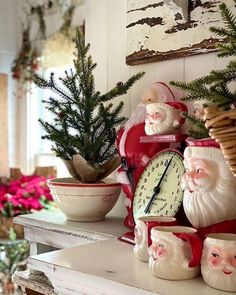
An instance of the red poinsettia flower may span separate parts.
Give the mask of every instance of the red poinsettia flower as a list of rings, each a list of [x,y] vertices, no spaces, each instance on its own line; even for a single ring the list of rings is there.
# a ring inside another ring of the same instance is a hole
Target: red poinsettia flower
[[[19,179],[10,181],[7,185],[3,184],[0,184],[0,212],[5,216],[12,217],[21,214],[33,212],[43,209],[46,205],[46,207],[52,203],[53,199],[47,186],[46,182],[47,178],[39,176],[33,175],[31,176],[23,176]]]

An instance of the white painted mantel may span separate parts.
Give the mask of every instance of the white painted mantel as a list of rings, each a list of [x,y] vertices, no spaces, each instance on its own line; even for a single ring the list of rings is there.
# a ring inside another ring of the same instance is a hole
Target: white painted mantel
[[[133,254],[133,247],[117,239],[127,230],[123,225],[122,218],[108,218],[104,221],[99,222],[83,223],[71,222],[67,221],[62,213],[58,212],[43,212],[30,215],[26,215],[15,218],[15,222],[23,225],[25,229],[25,235],[32,245],[46,245],[46,248],[35,247],[31,253],[36,255],[32,255],[28,261],[28,266],[31,272],[16,273],[14,277],[14,281],[23,288],[28,288],[46,295],[152,295],[156,294],[163,295],[173,294],[178,295],[188,294],[195,295],[222,295],[226,293],[211,288],[206,285],[201,277],[192,280],[182,281],[172,281],[162,280],[152,276],[149,271],[147,263],[141,262],[136,259]],[[61,248],[61,250],[56,250],[39,254],[38,253],[51,250],[47,247]]]
[[[195,295],[225,295],[225,292],[219,291],[211,288],[206,285],[201,277],[195,279],[183,281],[173,281],[163,280],[152,276],[149,271],[147,263],[138,261],[133,254],[133,246],[113,239],[111,240],[103,241],[87,245],[75,247],[38,255],[30,258],[28,264],[31,269],[36,269],[43,272],[50,280],[54,288],[55,294],[66,295],[75,295],[79,294],[94,295],[152,295],[156,294],[163,295],[173,294],[178,295],[188,294]]]
[[[82,245],[98,241],[105,240],[122,236],[127,229],[123,224],[123,219],[119,217],[107,217],[104,221],[96,222],[77,222],[67,221],[65,215],[59,211],[50,212],[48,211],[41,211],[41,212],[32,214],[22,215],[14,218],[14,223],[20,224],[24,226],[24,231],[25,239],[29,240],[31,244],[38,243],[59,249],[64,248],[72,247],[76,245]],[[37,254],[40,252],[31,251],[32,254]]]

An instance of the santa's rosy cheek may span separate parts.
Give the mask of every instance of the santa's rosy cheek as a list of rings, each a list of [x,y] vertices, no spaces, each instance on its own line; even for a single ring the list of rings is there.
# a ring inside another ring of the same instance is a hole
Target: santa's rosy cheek
[[[210,265],[215,267],[219,265],[221,262],[221,258],[218,256],[212,256],[209,260]]]
[[[160,257],[164,256],[167,252],[165,248],[159,248],[159,250],[157,252],[157,256],[161,256]]]
[[[153,114],[151,115],[152,119],[157,120],[161,119],[162,117],[162,115],[158,113]]]
[[[236,268],[236,257],[235,255],[231,261],[231,265]]]

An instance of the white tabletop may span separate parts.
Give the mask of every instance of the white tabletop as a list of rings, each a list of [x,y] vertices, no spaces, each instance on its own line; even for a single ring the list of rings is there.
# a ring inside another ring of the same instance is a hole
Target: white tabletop
[[[195,279],[182,281],[171,281],[160,279],[151,275],[149,271],[147,263],[141,262],[136,259],[133,254],[133,247],[123,242],[112,239],[82,246],[75,247],[38,255],[29,258],[29,268],[44,272],[50,279],[55,289],[60,290],[61,294],[84,294],[83,291],[90,295],[102,294],[113,295],[138,295],[159,294],[163,295],[167,294],[184,295],[182,294],[201,295],[222,295],[227,293],[216,290],[206,285],[201,277]],[[68,293],[65,286],[69,286],[74,291]]]
[[[96,222],[74,222],[66,220],[65,215],[59,211],[43,211],[37,213],[18,216],[14,218],[14,223],[20,224],[24,226],[25,238],[30,241],[59,248],[65,248],[94,242],[122,236],[128,229],[124,226],[122,217],[107,217],[105,220]]]
[[[91,232],[102,234],[110,236],[121,236],[124,232],[128,230],[123,224],[123,219],[119,217],[109,217],[102,221],[94,222],[78,222],[68,221],[65,216],[61,211],[42,211],[37,213],[22,215],[20,215],[14,218],[14,223],[20,224],[25,226],[36,227],[44,228],[48,230],[52,229],[56,230],[65,231],[69,231],[72,235],[82,231],[80,230]]]

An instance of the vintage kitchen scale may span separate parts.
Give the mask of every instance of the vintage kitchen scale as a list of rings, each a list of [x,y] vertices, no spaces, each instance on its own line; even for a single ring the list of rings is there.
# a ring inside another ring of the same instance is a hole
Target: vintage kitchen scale
[[[129,191],[125,188],[123,192],[127,192],[126,197],[130,201],[127,206],[128,214],[125,219],[124,224],[132,230],[124,234],[120,239],[128,242],[133,243],[134,235],[133,231],[137,218],[147,215],[168,216],[176,216],[179,222],[183,224],[189,224],[182,209],[183,191],[180,186],[181,182],[181,178],[185,170],[183,162],[183,158],[182,154],[185,147],[186,134],[172,134],[170,135],[158,135],[140,136],[139,141],[145,151],[146,144],[150,149],[150,145],[156,148],[156,152],[141,169],[138,166],[139,172],[139,177],[131,180],[132,177],[132,173],[128,172],[128,177],[132,186]],[[133,172],[135,169],[135,165],[133,165],[132,170]],[[127,172],[127,167],[124,167],[126,171]]]

